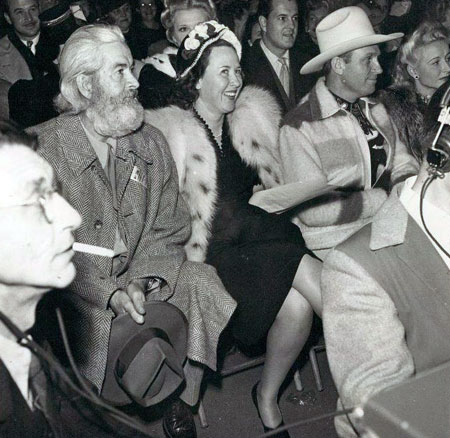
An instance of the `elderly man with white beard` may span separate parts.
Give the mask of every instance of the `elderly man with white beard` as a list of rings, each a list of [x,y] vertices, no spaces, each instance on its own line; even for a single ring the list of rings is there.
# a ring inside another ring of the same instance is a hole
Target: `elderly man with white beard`
[[[143,124],[143,109],[136,99],[138,84],[131,71],[133,59],[118,26],[89,25],[75,31],[66,43],[59,60],[61,78],[60,91],[55,103],[62,115],[32,129],[39,137],[39,153],[52,164],[61,183],[63,196],[82,214],[83,223],[74,235],[77,242],[97,247],[101,254],[78,253],[73,259],[78,272],[75,281],[56,299],[67,319],[75,358],[83,374],[101,391],[104,382],[111,323],[115,315],[127,312],[137,324],[142,324],[145,318],[144,301],[150,299],[169,301],[182,310],[188,320],[187,362],[184,367],[186,386],[179,398],[192,407],[197,401],[203,366],[215,369],[217,342],[235,307],[235,302],[227,293],[212,267],[201,263],[186,262],[183,246],[190,233],[189,213],[178,192],[178,180],[174,163],[164,137],[157,129]],[[166,412],[163,429],[168,437],[195,437],[195,425],[188,407],[177,399]]]

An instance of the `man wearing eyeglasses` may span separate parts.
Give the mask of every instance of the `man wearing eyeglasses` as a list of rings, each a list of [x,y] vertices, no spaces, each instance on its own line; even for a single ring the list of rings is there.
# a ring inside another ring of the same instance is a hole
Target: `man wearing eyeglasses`
[[[201,263],[185,262],[184,245],[190,233],[189,213],[178,191],[178,179],[175,166],[165,139],[159,131],[148,125],[143,125],[143,108],[136,99],[138,84],[131,71],[133,60],[120,30],[116,26],[88,25],[76,30],[67,41],[60,56],[61,90],[57,103],[62,115],[34,128],[38,134],[40,146],[38,152],[52,164],[62,184],[62,193],[82,215],[83,223],[74,235],[78,242],[113,251],[113,258],[91,254],[77,254],[74,259],[78,274],[72,285],[59,295],[70,329],[69,334],[77,362],[83,374],[101,391],[104,381],[112,317],[128,312],[137,324],[143,324],[145,316],[143,304],[147,294],[153,299],[169,301],[185,313],[189,322],[188,360],[185,366],[186,387],[181,396],[184,402],[192,406],[198,401],[203,366],[216,367],[218,337],[235,309],[235,302],[227,293],[212,267]],[[196,436],[192,414],[186,404],[176,401],[165,417],[165,429],[168,436],[192,438]]]
[[[74,231],[81,225],[81,216],[56,190],[56,181],[54,172],[50,165],[33,150],[36,146],[36,139],[20,132],[8,122],[0,121],[0,247],[0,437],[5,438],[78,438],[85,437],[108,438],[120,436],[143,436],[136,431],[122,428],[120,424],[103,423],[103,414],[91,404],[78,396],[56,370],[63,367],[47,352],[45,357],[28,348],[18,340],[26,335],[27,344],[33,342],[29,332],[35,322],[37,304],[49,291],[67,287],[75,278],[75,266],[72,260],[73,256]]]

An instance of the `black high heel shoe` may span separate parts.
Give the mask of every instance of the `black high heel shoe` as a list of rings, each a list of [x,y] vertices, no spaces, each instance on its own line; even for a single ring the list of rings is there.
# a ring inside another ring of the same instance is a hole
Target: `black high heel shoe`
[[[258,404],[257,393],[257,389],[259,382],[257,382],[253,387],[251,392],[252,400],[254,404],[264,429],[264,432],[268,432],[274,430],[274,428],[270,428],[265,426],[261,417]],[[289,432],[286,430],[279,432],[278,433],[271,436],[273,438],[291,438]],[[282,421],[277,427],[285,426],[284,425],[284,421]]]

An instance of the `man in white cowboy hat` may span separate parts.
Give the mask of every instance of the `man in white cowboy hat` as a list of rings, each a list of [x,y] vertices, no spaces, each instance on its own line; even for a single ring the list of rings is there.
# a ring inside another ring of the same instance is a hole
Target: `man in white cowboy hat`
[[[375,90],[377,77],[382,71],[377,59],[380,52],[378,44],[401,37],[401,33],[386,35],[375,34],[369,19],[363,10],[357,7],[346,7],[333,12],[322,20],[316,28],[320,53],[302,67],[301,74],[308,74],[322,70],[323,74],[309,94],[305,96],[295,109],[286,115],[280,135],[280,147],[285,183],[310,180],[318,177],[330,180],[344,172],[352,172],[352,182],[332,193],[302,204],[296,212],[293,220],[301,229],[308,247],[321,257],[370,220],[386,198],[387,193],[395,183],[417,172],[417,166],[399,139],[384,107],[369,97]]]

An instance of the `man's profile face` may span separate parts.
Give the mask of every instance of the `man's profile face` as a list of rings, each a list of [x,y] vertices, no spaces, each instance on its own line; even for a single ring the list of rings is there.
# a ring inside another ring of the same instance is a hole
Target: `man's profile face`
[[[118,26],[123,33],[127,33],[128,32],[132,22],[132,10],[130,5],[127,1],[126,3],[108,13],[108,16],[113,20],[114,24]]]
[[[376,87],[377,77],[383,71],[378,61],[378,57],[380,53],[378,46],[374,45],[354,50],[351,54],[351,58],[349,62],[345,64],[345,69],[341,77],[342,87],[346,89],[346,93],[348,93],[356,99],[362,97],[369,96],[374,92]]]
[[[119,42],[103,44],[103,63],[101,69],[92,77],[92,87],[91,106],[87,109],[86,114],[93,123],[96,130],[99,134],[111,137],[118,137],[126,135],[139,128],[143,120],[143,109],[137,98],[137,89],[139,85],[131,70],[133,61],[130,51],[126,44]]]
[[[31,286],[44,289],[63,288],[69,285],[75,276],[75,268],[71,260],[73,256],[72,245],[74,241],[73,232],[81,223],[81,217],[55,190],[54,172],[49,164],[28,147],[20,145],[6,145],[0,147],[0,238],[2,243],[0,247],[0,256],[2,260],[0,267],[0,283],[15,286]]]
[[[273,0],[271,10],[268,17],[260,17],[259,21],[263,32],[263,40],[266,46],[277,56],[282,56],[286,51],[293,47],[298,31],[298,6],[296,0]]]
[[[22,40],[30,40],[37,36],[40,30],[39,9],[39,5],[37,0],[8,0],[8,4],[7,13],[5,13],[5,18],[7,22],[13,26],[16,33]]]

